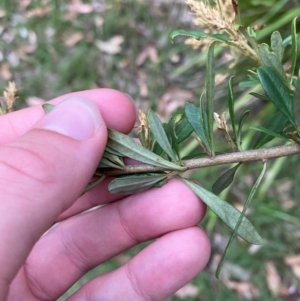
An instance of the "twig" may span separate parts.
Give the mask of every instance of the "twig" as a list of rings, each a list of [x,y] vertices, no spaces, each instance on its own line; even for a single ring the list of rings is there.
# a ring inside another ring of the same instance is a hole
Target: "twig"
[[[229,153],[215,156],[216,157],[194,159],[182,161],[183,165],[187,167],[187,171],[188,170],[206,167],[225,164],[253,161],[264,161],[270,159],[287,156],[298,154],[300,154],[300,145],[296,144],[287,145],[269,148],[265,148],[240,152]],[[123,170],[105,169],[98,169],[96,173],[108,176],[112,176],[129,174],[138,173],[155,172],[164,171],[170,171],[170,169],[162,168],[149,165],[145,164],[138,164],[136,165],[127,165]]]

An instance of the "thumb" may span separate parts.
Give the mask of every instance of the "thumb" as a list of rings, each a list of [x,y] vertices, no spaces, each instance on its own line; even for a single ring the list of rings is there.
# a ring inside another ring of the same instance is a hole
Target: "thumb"
[[[0,147],[0,193],[1,197],[0,204],[0,289],[3,281],[10,282],[22,264],[36,241],[53,223],[58,215],[75,202],[92,176],[105,148],[107,137],[107,130],[97,105],[91,101],[77,97],[71,97],[57,105],[51,112],[46,115],[27,133],[10,143]]]

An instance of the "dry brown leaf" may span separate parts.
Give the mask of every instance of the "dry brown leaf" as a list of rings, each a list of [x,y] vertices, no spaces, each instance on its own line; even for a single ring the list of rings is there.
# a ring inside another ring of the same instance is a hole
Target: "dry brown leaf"
[[[159,115],[164,117],[168,116],[179,108],[184,106],[184,105],[187,101],[191,101],[193,99],[194,95],[190,90],[185,90],[175,87],[171,88],[169,88],[162,96],[159,100],[158,102],[157,111]]]
[[[43,99],[35,96],[31,96],[26,98],[26,102],[27,106],[32,106],[41,105],[45,103],[46,101]]]
[[[248,249],[249,254],[254,254],[258,252],[262,247],[264,245],[250,245]]]
[[[10,79],[11,81],[12,75],[9,64],[7,62],[3,62],[0,66],[0,77],[5,81],[9,81]]]
[[[185,300],[186,298],[191,297],[197,296],[200,292],[199,288],[196,286],[192,284],[187,284],[176,292],[175,295],[176,296],[180,298]]]
[[[21,10],[23,10],[27,8],[30,4],[32,1],[33,0],[21,0],[17,2],[19,3],[18,4]]]
[[[287,180],[282,183],[278,185],[275,187],[277,199],[279,199],[282,207],[286,209],[290,209],[296,206],[297,204],[296,200],[294,198],[293,200],[292,193],[293,187],[294,185],[292,180]]]
[[[241,212],[243,211],[244,205],[240,203],[234,203],[234,207]],[[245,214],[246,216],[251,214],[253,211],[253,209],[249,208],[248,207]]]
[[[18,53],[23,54],[31,54],[35,52],[37,48],[37,45],[21,45],[18,49]],[[21,55],[20,56],[23,60],[24,56]]]
[[[77,32],[73,32],[75,33],[70,34],[66,39],[64,42],[67,47],[72,47],[76,44],[81,40],[82,40],[84,36],[83,37],[83,33]]]
[[[228,280],[224,280],[224,284],[230,289],[234,290],[239,295],[249,300],[252,300],[260,296],[259,291],[254,285],[249,282],[240,282]]]
[[[279,294],[281,287],[282,284],[281,279],[277,270],[273,262],[269,261],[266,264],[266,274],[267,272],[266,279],[268,288],[272,294],[273,296],[277,297]]]
[[[6,14],[6,13],[4,10],[0,10],[0,18],[4,17]]]
[[[300,279],[300,255],[294,255],[296,256],[292,256],[284,258],[284,262],[291,267],[292,270],[295,276],[299,279]]]
[[[29,10],[26,14],[27,19],[28,18],[39,17],[43,17],[49,14],[52,10],[53,9],[49,6],[44,6],[46,7],[42,7]]]
[[[6,112],[10,112],[14,111],[15,107],[15,102],[18,97],[17,94],[18,91],[17,90],[15,82],[9,82],[8,85],[3,92],[3,99],[5,103],[6,107]]]
[[[75,18],[78,14],[87,14],[92,12],[93,10],[93,6],[90,4],[84,3],[79,0],[72,0],[70,4],[66,5],[66,9],[67,11],[66,18],[67,20],[71,20]]]
[[[284,261],[287,265],[300,265],[300,254],[298,255],[290,256],[285,258]]]
[[[119,35],[112,37],[111,39],[107,41],[103,41],[99,40],[95,42],[97,48],[103,52],[110,54],[115,54],[120,53],[122,49],[121,46],[121,45],[124,41],[124,37]]]
[[[149,95],[148,86],[147,84],[148,80],[147,74],[144,71],[140,70],[136,73],[138,74],[137,81],[139,88],[139,92],[140,96],[145,98],[146,97]]]
[[[148,57],[152,63],[157,63],[158,61],[158,56],[156,48],[151,45],[148,45],[141,51],[137,58],[135,62],[135,64],[139,67],[145,62]]]

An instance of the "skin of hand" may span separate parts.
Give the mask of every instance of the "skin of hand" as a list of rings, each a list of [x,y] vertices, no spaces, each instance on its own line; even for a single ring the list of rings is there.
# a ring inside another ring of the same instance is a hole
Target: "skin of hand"
[[[69,300],[164,300],[196,276],[206,265],[210,255],[210,243],[205,233],[198,225],[205,213],[205,205],[180,181],[175,179],[160,188],[156,188],[131,196],[112,195],[107,191],[108,179],[81,197],[82,191],[91,178],[105,148],[107,137],[107,127],[126,133],[130,132],[135,122],[136,111],[133,103],[126,94],[110,89],[97,89],[68,94],[50,101],[56,107],[46,115],[40,105],[4,115],[0,119],[0,300],[56,300],[88,271],[123,251],[141,242],[155,240],[128,262],[114,271],[98,276],[81,287]],[[100,208],[80,214],[83,210],[106,204]]]

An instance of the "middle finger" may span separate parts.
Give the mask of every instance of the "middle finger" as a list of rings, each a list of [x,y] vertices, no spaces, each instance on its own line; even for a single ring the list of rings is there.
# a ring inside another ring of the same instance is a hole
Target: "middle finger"
[[[127,197],[121,201],[110,204],[94,211],[71,218],[63,222],[42,238],[33,249],[26,263],[26,270],[29,278],[27,282],[35,284],[29,289],[40,299],[55,299],[65,292],[68,288],[89,270],[110,258],[140,242],[150,240],[172,231],[196,225],[203,218],[205,211],[205,205],[180,181],[175,179],[160,188],[154,188],[145,192]]]

